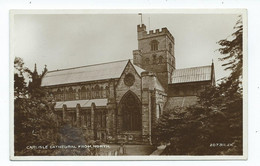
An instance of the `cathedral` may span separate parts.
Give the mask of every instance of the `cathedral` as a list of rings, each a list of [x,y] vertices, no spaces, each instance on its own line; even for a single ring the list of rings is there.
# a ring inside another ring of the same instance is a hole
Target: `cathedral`
[[[42,79],[41,86],[45,88],[53,98],[55,102],[55,111],[60,122],[65,120],[70,122],[74,126],[82,128],[86,137],[108,143],[145,144],[152,144],[151,136],[153,135],[152,129],[157,119],[163,114],[164,110],[173,108],[177,106],[182,107],[198,104],[198,94],[207,86],[214,86],[215,82],[214,67],[213,62],[212,65],[180,69],[176,69],[175,65],[176,63],[174,50],[175,40],[172,34],[165,28],[147,31],[145,24],[137,25],[138,49],[133,51],[133,59],[105,63],[72,68],[50,71],[46,72]]]

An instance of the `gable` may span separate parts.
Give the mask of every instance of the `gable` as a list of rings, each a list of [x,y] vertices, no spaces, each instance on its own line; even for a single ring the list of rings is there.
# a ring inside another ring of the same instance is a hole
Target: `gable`
[[[135,94],[136,94],[140,101],[141,99],[141,72],[144,71],[144,70],[140,68],[135,65],[129,60],[119,79],[117,83],[116,89],[117,97],[117,101],[118,103],[126,92],[131,91]],[[126,76],[127,78],[130,74],[134,79],[134,81],[129,83],[128,82]]]

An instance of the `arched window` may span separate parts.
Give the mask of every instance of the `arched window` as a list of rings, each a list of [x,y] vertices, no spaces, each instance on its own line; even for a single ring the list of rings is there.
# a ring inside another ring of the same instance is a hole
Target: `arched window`
[[[158,46],[159,42],[157,40],[153,40],[153,42],[152,40],[150,44],[151,46],[151,51],[155,51],[158,50]]]
[[[65,89],[64,90],[64,98],[65,100],[69,100],[69,91]]]
[[[172,53],[172,45],[173,44],[169,43],[169,52]]]
[[[123,97],[120,102],[120,107],[122,112],[123,118],[122,116],[123,126],[123,130],[128,131],[136,131],[141,130],[142,126],[141,109],[141,103],[135,94],[129,91]]]
[[[105,89],[106,89],[106,96],[108,99],[109,95],[109,87],[107,85]]]
[[[91,91],[91,98],[94,99],[95,97],[95,90],[92,86]]]
[[[161,56],[159,56],[159,63],[162,63],[163,61],[163,57]]]
[[[100,98],[100,88],[97,84],[94,89],[95,93],[95,98]]]
[[[80,91],[80,99],[84,100],[85,98],[86,100],[86,90],[85,86],[83,86]]]
[[[103,87],[101,87],[100,92],[100,98],[103,98]]]
[[[92,98],[91,95],[91,91],[88,87],[86,91],[87,93],[87,97],[85,98],[90,99]]]
[[[74,98],[74,92],[72,88],[73,87],[70,87],[68,93],[68,100],[74,100],[75,96]]]
[[[146,57],[145,62],[146,65],[150,64],[150,62],[149,58],[147,58]]]

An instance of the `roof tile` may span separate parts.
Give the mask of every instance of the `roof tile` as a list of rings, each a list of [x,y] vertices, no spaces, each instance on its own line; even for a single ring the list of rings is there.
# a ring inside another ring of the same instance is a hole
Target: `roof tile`
[[[203,66],[201,67],[197,67],[181,69],[177,69],[173,71],[172,80],[172,84],[179,83],[193,82],[204,81],[210,81],[211,79],[211,73],[212,67],[210,66]]]
[[[51,71],[47,72],[45,76],[43,77],[41,86],[48,86],[65,84],[91,81],[118,78],[120,77],[123,71],[129,60],[122,60],[124,61],[119,61],[92,65],[79,67],[66,69]],[[138,73],[140,75],[143,70],[144,72],[144,70],[135,65],[133,65]]]

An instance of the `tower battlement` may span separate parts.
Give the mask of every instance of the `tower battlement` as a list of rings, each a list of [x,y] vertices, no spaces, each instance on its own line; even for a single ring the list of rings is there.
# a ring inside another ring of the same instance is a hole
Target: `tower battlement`
[[[143,23],[142,25],[137,25],[138,36],[138,40],[147,38],[154,37],[161,35],[167,35],[172,42],[174,43],[174,38],[167,28],[165,27],[160,29],[150,30],[148,32],[146,31],[146,27]]]

